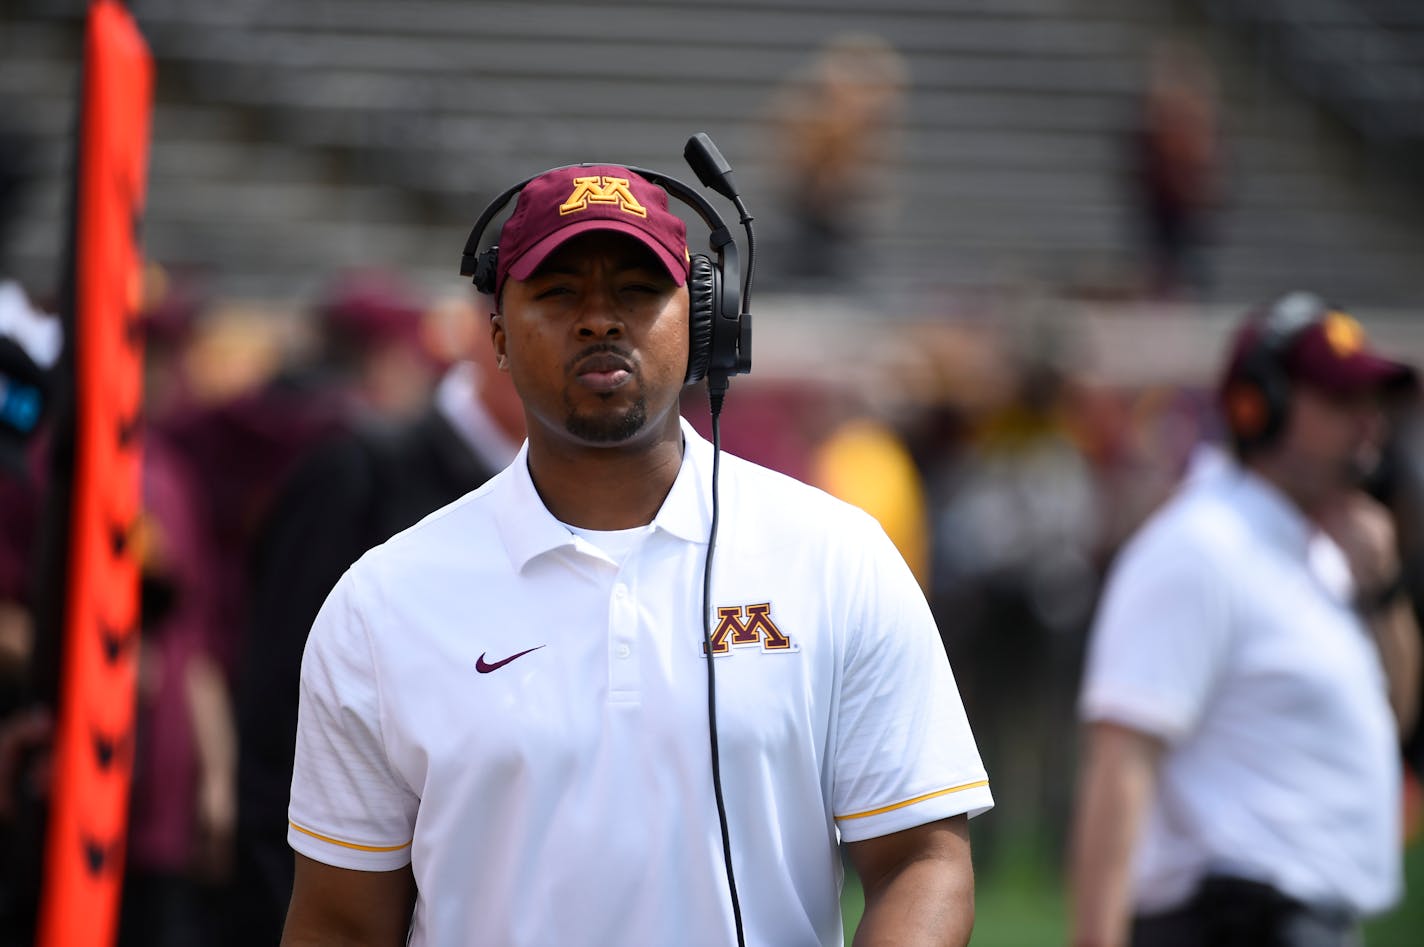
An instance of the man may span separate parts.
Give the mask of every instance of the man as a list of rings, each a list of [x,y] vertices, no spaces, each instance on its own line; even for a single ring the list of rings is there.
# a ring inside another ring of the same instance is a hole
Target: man
[[[238,696],[240,748],[233,921],[228,932],[233,945],[270,944],[279,940],[293,882],[292,854],[286,840],[285,812],[291,787],[300,668],[308,631],[331,587],[364,552],[482,484],[513,459],[523,435],[523,415],[509,379],[498,373],[488,338],[474,339],[468,358],[447,370],[426,413],[395,425],[369,422],[326,443],[299,467],[280,493],[259,537],[251,567],[250,619]],[[468,306],[462,317],[476,318]]]
[[[337,584],[313,627],[304,661],[289,839],[299,855],[284,944],[436,944],[735,944],[709,753],[702,582],[709,529],[712,449],[677,413],[690,350],[686,232],[661,189],[621,167],[548,171],[526,185],[501,233],[491,334],[497,359],[522,398],[529,438],[513,464],[483,487],[363,557]],[[972,923],[972,877],[965,820],[993,803],[929,610],[910,572],[869,516],[784,477],[727,456],[721,466],[721,513],[711,590],[721,781],[747,944],[840,944],[838,832],[866,886],[863,943],[965,945]],[[576,174],[618,182],[632,199],[572,206]]]
[[[1378,459],[1385,394],[1414,382],[1411,369],[1370,352],[1358,322],[1311,295],[1296,292],[1249,319],[1237,337],[1220,389],[1237,456],[1194,478],[1130,542],[1115,565],[1091,640],[1079,711],[1088,725],[1086,762],[1081,775],[1073,860],[1074,944],[1086,945],[1343,945],[1356,943],[1358,917],[1390,907],[1400,890],[1400,728],[1409,725],[1417,704],[1419,637],[1400,585],[1393,526],[1387,513],[1356,486]]]

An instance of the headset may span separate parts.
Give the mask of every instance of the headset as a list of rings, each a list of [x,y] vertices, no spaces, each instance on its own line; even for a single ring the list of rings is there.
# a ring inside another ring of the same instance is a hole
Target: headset
[[[1257,335],[1232,371],[1222,390],[1222,401],[1227,423],[1238,451],[1248,452],[1268,445],[1283,433],[1289,416],[1291,384],[1285,363],[1286,355],[1303,331],[1319,323],[1338,308],[1314,293],[1299,291],[1286,294],[1270,304],[1257,322]]]
[[[716,259],[701,253],[690,256],[688,281],[690,346],[685,385],[693,385],[706,378],[714,389],[720,382],[723,392],[729,376],[751,371],[751,320],[743,305],[750,286],[754,248],[749,216],[731,183],[731,168],[704,132],[690,138],[684,154],[702,182],[735,202],[742,215],[741,222],[748,233],[748,264],[745,286],[740,285],[739,251],[725,222],[709,202],[689,186],[665,174],[635,166],[619,165],[647,179],[692,208],[710,229],[709,245]],[[467,240],[461,259],[461,276],[469,276],[479,292],[494,295],[499,247],[494,244],[480,252],[479,244],[493,219],[528,183],[551,171],[594,166],[599,163],[587,162],[550,169],[510,187],[494,199],[477,220]],[[713,175],[710,184],[705,172]]]
[[[690,137],[683,154],[702,184],[730,200],[736,208],[747,237],[747,267],[739,286],[739,252],[728,228],[713,206],[692,188],[668,175],[634,166],[618,164],[652,182],[694,209],[710,230],[709,247],[716,255],[715,261],[704,254],[692,254],[689,261],[689,358],[684,380],[686,386],[707,380],[710,401],[713,452],[711,521],[703,576],[702,605],[704,652],[706,659],[711,769],[737,944],[746,947],[742,915],[734,874],[729,829],[721,781],[717,723],[714,649],[711,642],[710,597],[712,567],[719,521],[720,413],[731,376],[751,371],[751,317],[748,308],[755,253],[752,219],[733,182],[731,167],[705,132]],[[467,240],[461,258],[461,276],[469,276],[478,291],[491,296],[495,294],[499,246],[479,250],[480,241],[494,218],[525,186],[549,170],[530,177],[499,194],[478,218]],[[588,162],[548,170],[597,166]]]

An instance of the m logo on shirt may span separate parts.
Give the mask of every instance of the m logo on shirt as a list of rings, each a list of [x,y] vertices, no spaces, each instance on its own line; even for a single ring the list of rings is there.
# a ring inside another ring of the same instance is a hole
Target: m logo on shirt
[[[618,204],[623,211],[639,217],[647,217],[647,210],[629,190],[629,179],[605,176],[574,177],[575,188],[569,197],[559,208],[560,216],[587,209],[590,202],[596,204]]]
[[[759,646],[764,651],[792,651],[792,640],[779,629],[772,619],[770,602],[740,606],[719,606],[717,610],[718,622],[711,637],[713,654],[729,654],[733,646]],[[704,643],[703,654],[707,650]]]

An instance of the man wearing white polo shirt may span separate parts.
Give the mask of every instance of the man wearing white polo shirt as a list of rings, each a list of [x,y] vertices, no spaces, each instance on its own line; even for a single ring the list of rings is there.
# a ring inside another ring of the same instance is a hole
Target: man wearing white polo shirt
[[[1126,547],[1115,565],[1092,635],[1079,708],[1089,730],[1076,819],[1073,860],[1074,944],[1080,947],[1343,947],[1358,943],[1358,918],[1388,908],[1400,894],[1401,788],[1399,734],[1416,713],[1419,634],[1403,596],[1390,515],[1356,487],[1379,457],[1385,396],[1414,388],[1413,370],[1370,352],[1358,322],[1313,295],[1295,292],[1252,316],[1237,335],[1219,391],[1237,456],[1191,478]]]
[[[624,168],[552,170],[526,184],[500,236],[492,333],[499,362],[522,397],[530,436],[515,462],[487,484],[364,556],[334,588],[311,632],[304,663],[289,835],[299,863],[284,944],[455,944],[728,945],[737,941],[709,758],[702,577],[710,526],[712,449],[677,412],[689,357],[689,266],[685,231],[662,190]],[[721,459],[720,520],[710,595],[721,779],[746,944],[840,944],[840,839],[866,885],[865,943],[965,945],[973,920],[973,885],[965,820],[993,803],[936,629],[915,579],[872,518],[824,494],[727,455]],[[618,201],[573,201],[593,173]]]

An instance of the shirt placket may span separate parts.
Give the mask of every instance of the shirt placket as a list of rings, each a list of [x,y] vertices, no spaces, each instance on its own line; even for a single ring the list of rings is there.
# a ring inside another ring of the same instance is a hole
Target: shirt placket
[[[640,698],[638,639],[638,613],[631,570],[625,567],[618,572],[610,593],[608,615],[609,679],[609,694],[611,702],[637,702]]]

